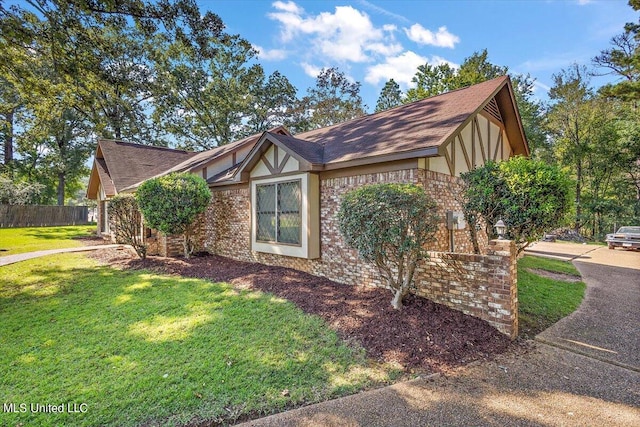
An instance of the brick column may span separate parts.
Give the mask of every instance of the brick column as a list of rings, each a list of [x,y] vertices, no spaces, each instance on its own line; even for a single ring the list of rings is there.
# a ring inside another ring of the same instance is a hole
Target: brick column
[[[514,340],[518,334],[518,305],[517,282],[517,251],[515,242],[508,240],[490,240],[488,248],[487,257],[489,261],[488,278],[488,282],[491,295],[489,306],[489,316],[494,318],[493,323],[496,324],[501,331],[507,334]]]

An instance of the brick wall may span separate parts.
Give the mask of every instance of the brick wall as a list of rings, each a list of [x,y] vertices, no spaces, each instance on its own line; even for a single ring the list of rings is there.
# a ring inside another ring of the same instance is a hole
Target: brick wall
[[[247,184],[229,189],[214,190],[211,204],[205,213],[203,246],[210,252],[240,260],[287,267],[326,277],[344,284],[374,286],[384,286],[375,267],[359,258],[356,250],[347,247],[338,229],[337,213],[342,195],[351,190],[371,183],[412,183],[424,186],[425,190],[438,204],[438,214],[441,220],[436,236],[436,240],[428,245],[429,250],[440,252],[449,251],[449,232],[446,227],[445,216],[447,210],[461,211],[459,196],[461,185],[459,178],[419,169],[408,169],[395,171],[325,179],[320,177],[321,257],[313,260],[254,252],[250,251],[250,192]],[[440,281],[440,290],[431,292],[433,299],[489,321],[500,330],[511,335],[498,320],[505,320],[471,308],[483,308],[473,305],[477,295],[481,305],[495,302],[475,292],[469,301],[447,296],[466,291],[451,284],[474,279],[481,274],[466,274],[456,279],[452,272],[449,276],[447,288]],[[472,246],[467,230],[454,230],[455,252],[472,252]],[[425,296],[429,293],[427,277],[422,277],[415,291]],[[469,259],[459,254],[450,254],[462,263],[475,259],[476,255],[466,255]],[[486,313],[506,316],[494,310],[487,304]],[[486,236],[479,242],[484,249],[487,245]],[[451,303],[452,299],[459,300],[459,308]],[[478,272],[487,267],[478,267]],[[501,301],[500,309],[505,308]],[[435,261],[440,256],[433,256]]]
[[[487,255],[480,255],[453,253],[431,252],[429,260],[424,260],[416,270],[414,281],[416,294],[471,315],[485,320],[501,332],[514,338],[518,335],[517,254],[515,243],[507,240],[491,240],[488,246]]]
[[[167,235],[161,232],[154,230],[151,237],[144,238],[147,245],[147,253],[150,255],[157,255],[167,257],[179,257],[184,255],[184,238],[182,234]],[[204,243],[205,241],[205,220],[206,216],[203,212],[194,222],[196,226],[193,231],[191,238],[194,245],[194,253],[206,250]]]

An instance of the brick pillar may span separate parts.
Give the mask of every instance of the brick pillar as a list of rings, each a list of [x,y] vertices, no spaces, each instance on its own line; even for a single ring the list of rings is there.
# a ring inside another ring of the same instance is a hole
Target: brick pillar
[[[487,255],[490,264],[488,281],[492,296],[493,301],[488,305],[494,310],[491,316],[496,318],[495,323],[499,324],[498,329],[507,334],[514,340],[518,334],[518,304],[517,281],[517,251],[515,242],[508,240],[490,240]]]

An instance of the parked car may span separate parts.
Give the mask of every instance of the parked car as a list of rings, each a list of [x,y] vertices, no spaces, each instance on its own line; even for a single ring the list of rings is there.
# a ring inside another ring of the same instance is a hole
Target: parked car
[[[609,249],[614,249],[617,247],[640,249],[640,226],[624,226],[619,228],[617,232],[612,234],[608,234],[606,237],[607,244]]]

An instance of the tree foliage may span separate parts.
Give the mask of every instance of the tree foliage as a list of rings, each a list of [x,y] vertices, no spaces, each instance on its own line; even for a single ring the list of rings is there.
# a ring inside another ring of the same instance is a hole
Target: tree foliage
[[[553,138],[554,153],[562,165],[571,167],[575,172],[575,216],[573,222],[574,228],[577,232],[583,224],[582,210],[583,206],[582,194],[587,155],[598,146],[597,135],[598,129],[593,119],[595,119],[593,107],[595,104],[594,95],[589,85],[589,78],[585,67],[575,64],[570,68],[553,75],[554,85],[549,92],[549,96],[552,102],[547,118],[548,128]]]
[[[407,91],[404,101],[406,103],[413,102],[449,91],[457,88],[455,81],[456,71],[447,63],[436,65],[426,64],[419,66],[412,80],[415,86]]]
[[[307,94],[300,102],[298,106],[298,115],[293,129],[297,132],[329,126],[347,121],[365,115],[365,106],[360,95],[360,82],[351,82],[342,71],[335,67],[324,69],[320,72],[316,79],[315,85],[307,90]]]
[[[193,252],[193,243],[191,239],[195,226],[194,221],[207,207],[211,198],[211,193],[205,180],[198,176],[187,173],[172,173],[164,176],[147,180],[138,187],[136,197],[145,222],[151,228],[156,229],[166,234],[182,234],[184,238],[184,254],[187,259]]]
[[[465,188],[463,199],[463,208],[466,219],[472,229],[484,222],[486,234],[492,238],[497,237],[494,228],[495,223],[501,218],[508,227],[508,236],[515,241],[520,252],[531,242],[539,238],[547,230],[559,226],[570,206],[569,179],[558,168],[542,161],[532,160],[519,156],[499,163],[491,162],[461,175]],[[475,252],[479,252],[477,242],[472,232]]]
[[[640,25],[633,23],[627,23],[624,28],[624,32],[613,37],[610,42],[611,48],[600,51],[600,54],[593,58],[593,63],[596,67],[606,70],[605,74],[610,74],[623,79],[617,82],[604,85],[600,90],[601,94],[607,97],[611,97],[625,101],[633,101],[635,106],[640,99]],[[630,1],[629,3],[635,11],[640,10],[640,2],[636,1]]]
[[[377,101],[375,112],[385,111],[386,110],[397,106],[402,105],[403,101],[402,92],[399,85],[394,79],[389,79],[385,84]]]
[[[423,188],[409,184],[375,184],[358,188],[345,194],[341,202],[338,214],[339,228],[347,244],[356,249],[363,259],[374,264],[394,294],[392,305],[396,310],[401,308],[403,299],[407,294],[413,279],[416,263],[427,256],[425,244],[432,240],[437,227],[438,219],[435,213],[436,203],[426,195]]]
[[[37,200],[38,197],[44,186],[42,184],[35,182],[31,182],[15,181],[7,175],[2,174],[0,177],[0,204],[17,205],[21,205],[34,204]]]
[[[142,217],[135,196],[131,194],[121,194],[113,197],[109,202],[109,219],[113,222],[112,227],[114,234],[117,243],[127,244],[132,246],[140,258],[146,259],[147,247],[144,242]]]

